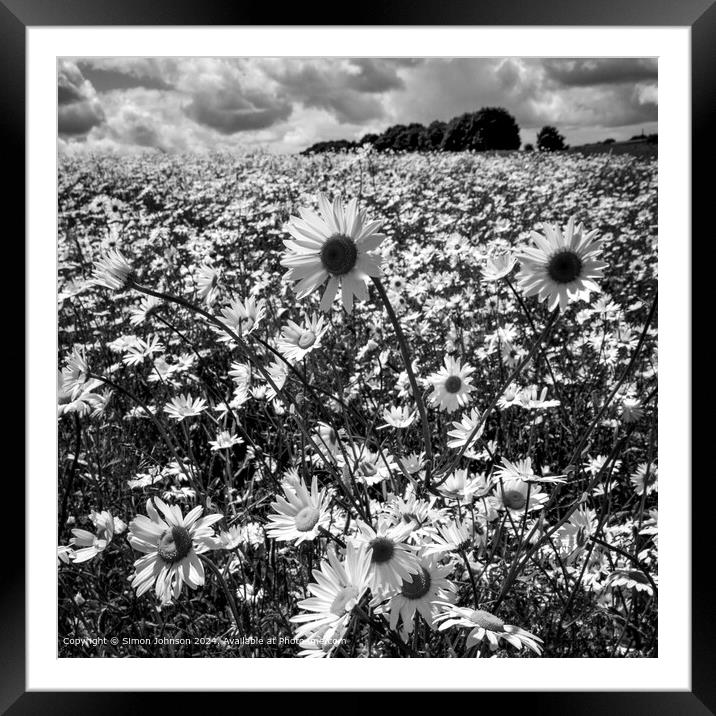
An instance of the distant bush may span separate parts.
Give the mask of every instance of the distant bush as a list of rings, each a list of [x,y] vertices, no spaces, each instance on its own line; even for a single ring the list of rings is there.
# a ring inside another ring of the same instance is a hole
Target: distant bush
[[[448,124],[440,147],[445,151],[455,151],[474,150],[478,151],[493,150],[517,150],[520,146],[519,128],[513,116],[502,108],[484,108],[475,113],[467,113],[452,119]]]
[[[537,146],[540,151],[554,151],[563,150],[567,148],[563,137],[554,126],[544,126],[539,132],[537,136]]]

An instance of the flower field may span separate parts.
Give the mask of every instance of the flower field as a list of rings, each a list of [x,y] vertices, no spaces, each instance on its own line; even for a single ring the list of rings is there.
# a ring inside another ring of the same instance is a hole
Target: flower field
[[[658,560],[657,511],[657,162],[636,156],[531,153],[353,154],[213,156],[60,157],[58,248],[58,654],[67,657],[187,657],[426,658],[653,657],[657,655]]]

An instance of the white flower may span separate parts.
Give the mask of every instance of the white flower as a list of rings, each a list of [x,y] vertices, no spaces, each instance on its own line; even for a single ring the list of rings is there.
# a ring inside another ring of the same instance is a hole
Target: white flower
[[[404,542],[412,530],[410,525],[404,524],[392,526],[380,518],[376,530],[362,521],[357,522],[360,532],[357,538],[367,545],[370,558],[370,574],[371,586],[374,591],[374,595],[387,589],[399,589],[406,578],[421,571],[418,561],[410,546]]]
[[[473,433],[482,420],[482,414],[474,407],[468,415],[464,416],[461,420],[452,422],[453,429],[447,432],[450,439],[447,447],[454,448],[466,447],[480,437],[484,431],[485,423],[483,422],[478,431],[473,436]]]
[[[368,588],[369,556],[365,545],[349,540],[346,545],[344,562],[340,560],[332,546],[327,549],[327,560],[322,561],[320,570],[313,570],[313,576],[316,581],[308,585],[307,589],[313,596],[298,603],[299,608],[307,612],[291,617],[290,621],[300,625],[296,631],[297,638],[315,637],[319,634],[323,634],[325,626],[334,626],[348,615],[358,603]]]
[[[107,510],[100,513],[92,513],[90,517],[97,531],[97,535],[86,530],[77,528],[72,529],[73,538],[69,541],[75,549],[73,560],[76,564],[89,560],[105,550],[115,533],[115,523],[111,514]]]
[[[115,249],[110,249],[102,258],[96,262],[93,274],[93,284],[114,290],[120,290],[126,288],[128,284],[132,279],[133,269],[119,250]]]
[[[289,320],[287,325],[282,328],[281,337],[277,342],[277,348],[289,361],[300,361],[309,353],[320,346],[321,340],[328,329],[328,325],[324,325],[324,316],[314,316],[302,325]]]
[[[534,231],[530,234],[535,247],[525,248],[520,254],[521,266],[517,279],[520,288],[526,296],[537,295],[540,302],[547,300],[550,311],[559,306],[561,311],[565,311],[569,301],[587,299],[590,291],[597,292],[601,289],[593,279],[602,277],[602,273],[607,264],[597,258],[601,251],[602,242],[595,239],[596,231],[585,232],[582,224],[576,225],[574,217],[568,220],[564,235],[558,226],[546,223],[542,224],[544,235]]]
[[[513,625],[506,624],[496,616],[484,610],[472,610],[455,606],[448,603],[439,604],[444,610],[434,620],[440,623],[438,630],[443,631],[452,627],[465,627],[471,630],[468,635],[466,643],[467,648],[475,646],[486,639],[492,651],[498,648],[500,641],[505,641],[520,651],[525,646],[540,656],[542,652],[542,640],[533,634]]]
[[[244,443],[243,439],[234,434],[233,434],[228,431],[220,431],[217,435],[216,439],[212,441],[209,441],[212,451],[216,451],[224,449],[229,449],[235,445]]]
[[[159,515],[150,498],[146,504],[147,516],[137,515],[130,524],[128,540],[134,549],[145,554],[134,563],[135,572],[131,585],[137,590],[137,596],[141,596],[154,585],[157,596],[164,604],[178,598],[184,583],[194,590],[205,583],[204,567],[198,555],[213,547],[215,539],[211,525],[223,518],[220,513],[200,517],[204,509],[199,505],[183,516],[179,507],[169,505],[156,498],[156,504],[163,516]]]
[[[286,228],[294,239],[284,241],[287,250],[282,256],[281,265],[289,267],[284,279],[298,282],[295,288],[298,298],[303,298],[320,286],[328,279],[328,284],[320,303],[321,310],[329,311],[337,290],[341,287],[343,304],[346,311],[351,313],[354,296],[361,300],[369,298],[366,283],[369,277],[379,277],[381,273],[379,262],[370,252],[378,247],[386,236],[378,232],[382,222],[368,220],[364,210],[359,210],[355,198],[345,206],[337,195],[332,203],[325,194],[320,194],[318,200],[320,215],[303,208],[299,209],[300,218],[292,216]]]
[[[317,478],[314,474],[309,492],[303,479],[296,483],[285,483],[283,489],[285,497],[278,496],[272,506],[276,513],[268,516],[269,524],[266,530],[268,537],[282,541],[292,541],[296,544],[309,540],[315,539],[320,533],[321,529],[328,526],[329,520],[327,492],[326,488],[318,490]]]
[[[179,422],[186,418],[199,415],[206,409],[207,405],[205,400],[201,398],[192,399],[187,393],[173,398],[171,402],[165,406],[164,410],[169,416]]]
[[[428,377],[428,381],[433,387],[433,391],[430,395],[430,403],[451,414],[460,407],[464,407],[470,401],[470,394],[474,389],[471,383],[470,375],[475,369],[467,363],[462,367],[460,360],[446,355],[444,361],[444,367],[437,372]]]
[[[383,410],[383,418],[386,422],[377,429],[392,427],[399,429],[403,429],[409,427],[414,421],[416,417],[416,412],[406,407],[401,407],[391,406]]]

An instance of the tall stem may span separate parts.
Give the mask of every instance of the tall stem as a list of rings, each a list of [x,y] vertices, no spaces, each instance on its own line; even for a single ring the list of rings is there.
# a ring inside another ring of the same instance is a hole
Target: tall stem
[[[373,276],[373,281],[378,291],[395,331],[408,377],[420,416],[426,455],[426,463],[425,486],[429,489],[433,463],[433,458],[430,429],[426,408],[412,366],[412,360],[408,344],[397,317],[384,288],[379,278]]]
[[[241,631],[241,625],[240,616],[233,596],[219,568],[215,565],[213,561],[204,555],[199,555],[201,559],[214,573],[217,577],[224,591],[226,597],[235,622],[237,630]]]

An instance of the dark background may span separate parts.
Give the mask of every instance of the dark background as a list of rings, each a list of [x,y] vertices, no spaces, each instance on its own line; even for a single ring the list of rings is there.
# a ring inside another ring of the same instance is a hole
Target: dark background
[[[716,7],[711,0],[532,0],[469,1],[465,0],[413,0],[409,5],[393,0],[381,0],[341,6],[343,17],[335,6],[329,17],[322,8],[293,3],[285,8],[266,3],[253,6],[220,0],[44,0],[0,0],[0,64],[3,90],[0,118],[5,176],[4,206],[16,209],[5,213],[5,246],[19,252],[14,264],[6,253],[5,266],[24,265],[22,242],[16,238],[24,235],[24,215],[19,209],[24,203],[25,151],[25,30],[26,26],[139,25],[275,25],[278,16],[282,25],[573,25],[692,26],[692,147],[692,182],[693,236],[705,234],[699,245],[708,244],[713,232],[711,220],[713,132],[716,103],[713,78],[716,71]],[[471,708],[483,710],[493,707],[523,710],[530,714],[627,714],[631,716],[659,714],[707,714],[716,712],[716,614],[708,580],[713,568],[712,501],[708,498],[713,478],[710,470],[693,470],[692,522],[692,692],[574,693],[482,693],[473,697]],[[171,710],[176,699],[165,694],[49,693],[25,693],[25,564],[18,556],[24,545],[22,526],[4,525],[5,555],[0,596],[0,713],[25,714],[143,713],[151,709]],[[24,518],[25,489],[17,470],[5,468],[6,510]],[[308,694],[292,698],[290,708],[341,709],[345,696],[311,698]],[[699,420],[694,415],[694,445],[708,445],[712,440],[709,417]],[[19,321],[19,311],[6,311],[6,334],[15,337],[12,375],[16,376],[21,329],[13,331],[7,319]],[[710,306],[713,300],[707,293],[709,279],[693,282],[693,306]],[[180,693],[181,706],[188,710],[212,697]],[[690,480],[691,455],[684,455],[684,472],[670,479]],[[232,709],[247,708],[245,697],[230,694]],[[441,698],[437,708],[461,708],[451,699]],[[464,687],[483,687],[477,661],[475,682]],[[699,402],[711,407],[707,384]],[[281,708],[280,694],[272,694],[271,707]],[[12,427],[25,424],[13,413]],[[6,286],[6,297],[17,301],[17,292],[10,294]],[[713,321],[709,316],[703,324],[707,332]],[[48,595],[48,608],[55,608],[52,595]]]

